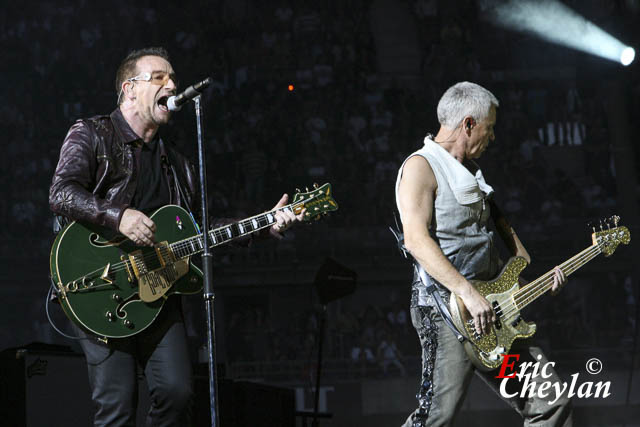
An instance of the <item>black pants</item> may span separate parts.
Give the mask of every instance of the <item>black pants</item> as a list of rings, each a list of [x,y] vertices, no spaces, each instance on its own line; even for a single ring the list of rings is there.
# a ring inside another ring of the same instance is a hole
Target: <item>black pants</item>
[[[86,356],[93,403],[96,407],[94,426],[135,426],[137,405],[137,366],[143,367],[150,394],[150,408],[147,417],[147,425],[156,427],[167,426],[189,426],[191,422],[190,417],[192,397],[192,373],[185,330],[180,307],[180,298],[174,296],[167,301],[161,313],[151,326],[133,337],[121,339],[111,339],[106,345],[76,328],[79,334],[88,338],[79,342]]]

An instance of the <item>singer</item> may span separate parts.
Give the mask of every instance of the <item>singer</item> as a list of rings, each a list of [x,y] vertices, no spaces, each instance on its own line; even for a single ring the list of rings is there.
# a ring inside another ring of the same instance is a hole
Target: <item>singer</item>
[[[144,213],[168,204],[180,205],[197,216],[200,212],[197,177],[191,164],[170,141],[164,140],[158,129],[168,122],[171,114],[167,105],[168,98],[176,95],[178,82],[166,50],[162,48],[146,48],[133,51],[121,62],[116,74],[117,108],[110,114],[78,120],[70,129],[64,140],[50,189],[49,202],[59,228],[72,219],[104,227],[120,233],[140,246],[153,246],[156,224]],[[147,426],[191,426],[192,377],[180,297],[172,296],[151,326],[130,338],[111,339],[104,343],[77,327],[72,326],[83,339],[79,341],[86,357],[92,396],[96,409],[94,426],[135,426],[137,396],[137,367],[141,367],[144,371],[150,393],[151,406],[147,418]],[[302,218],[290,212],[277,212],[277,221],[267,233],[275,237]],[[209,224],[218,227],[232,220],[212,219]],[[275,207],[284,206],[289,198],[285,193]],[[249,244],[249,238],[242,243]]]

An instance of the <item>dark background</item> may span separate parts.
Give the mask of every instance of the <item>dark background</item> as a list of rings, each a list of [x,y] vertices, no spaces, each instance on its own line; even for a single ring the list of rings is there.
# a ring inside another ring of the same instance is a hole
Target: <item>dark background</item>
[[[603,360],[602,381],[611,381],[616,391],[609,399],[575,401],[579,425],[619,425],[637,419],[640,397],[627,388],[635,365],[634,383],[638,385],[638,266],[633,240],[638,228],[638,151],[640,81],[636,62],[628,67],[491,25],[487,13],[471,0],[197,1],[165,4],[142,0],[131,2],[6,2],[0,14],[0,118],[0,131],[5,141],[0,163],[3,200],[0,206],[0,295],[2,299],[0,349],[39,343],[77,346],[51,330],[45,314],[52,221],[46,197],[64,134],[76,118],[108,113],[116,107],[115,71],[122,58],[135,47],[165,46],[184,87],[211,74],[216,82],[203,96],[210,197],[215,215],[245,217],[272,207],[284,192],[331,181],[340,210],[320,222],[290,230],[284,240],[260,242],[249,249],[220,248],[216,253],[218,359],[227,378],[244,379],[295,388],[298,409],[311,408],[320,306],[313,287],[315,272],[329,256],[359,273],[356,293],[329,304],[323,384],[328,385],[325,409],[335,414],[329,425],[399,425],[414,406],[419,372],[419,346],[408,315],[411,266],[399,256],[387,227],[393,222],[395,173],[405,157],[420,147],[425,133],[438,131],[435,108],[442,93],[455,82],[468,79],[489,88],[500,100],[495,140],[479,163],[498,200],[534,259],[523,275],[531,280],[591,244],[589,222],[618,213],[632,234],[632,243],[607,259],[601,257],[570,277],[568,287],[557,297],[546,296],[525,311],[525,317],[538,323],[537,340],[566,378],[579,371],[586,382],[584,363],[593,356]],[[574,10],[631,46],[639,46],[640,1],[564,1]],[[482,425],[476,420],[517,420],[504,404],[493,402],[482,387],[472,389],[459,425]],[[191,106],[174,115],[169,131],[183,152],[195,159],[195,120]],[[194,361],[203,360],[200,350],[205,337],[201,300],[193,296],[184,302]],[[399,350],[398,364],[384,369],[378,358],[384,343],[393,341]],[[58,306],[52,306],[52,316],[65,330],[69,330]]]

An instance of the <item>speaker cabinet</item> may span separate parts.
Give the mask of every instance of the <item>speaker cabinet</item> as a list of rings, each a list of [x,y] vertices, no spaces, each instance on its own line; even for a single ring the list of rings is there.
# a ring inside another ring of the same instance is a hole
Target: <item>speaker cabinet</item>
[[[87,377],[86,361],[82,355],[66,351],[48,350],[39,345],[39,349],[20,348],[6,350],[0,353],[0,419],[3,425],[36,427],[45,426],[75,426],[86,425],[92,419],[93,407]]]

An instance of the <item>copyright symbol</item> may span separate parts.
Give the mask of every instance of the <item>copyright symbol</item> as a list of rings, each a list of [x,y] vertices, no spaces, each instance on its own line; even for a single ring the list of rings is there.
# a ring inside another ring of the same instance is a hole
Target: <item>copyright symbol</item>
[[[593,375],[597,374],[601,372],[603,367],[602,363],[599,359],[595,358],[590,358],[586,363],[586,371],[591,374]]]

